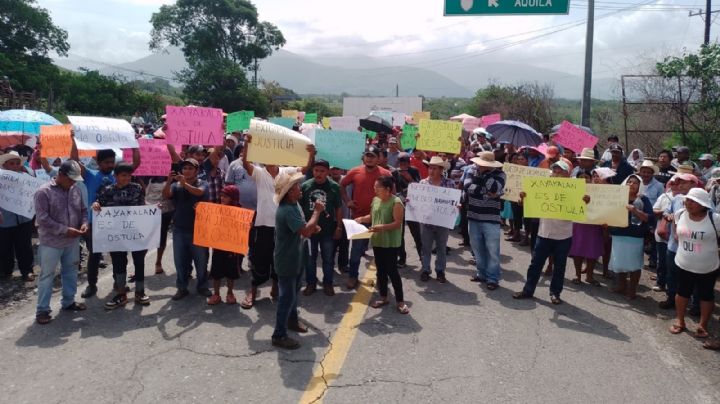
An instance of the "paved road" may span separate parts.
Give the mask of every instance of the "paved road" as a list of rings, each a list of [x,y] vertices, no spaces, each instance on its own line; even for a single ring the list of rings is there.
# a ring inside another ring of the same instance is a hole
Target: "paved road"
[[[100,299],[89,299],[89,310],[79,314],[60,313],[49,326],[34,325],[34,300],[0,318],[2,401],[10,403],[56,403],[231,402],[289,403],[322,399],[325,403],[388,402],[512,402],[593,403],[720,402],[720,354],[704,350],[690,334],[675,336],[668,334],[669,314],[656,311],[657,294],[644,287],[640,298],[631,305],[602,287],[567,285],[562,306],[552,306],[547,299],[547,280],[542,281],[535,300],[513,301],[510,292],[521,288],[529,258],[527,253],[503,243],[504,278],[500,289],[490,292],[469,281],[468,250],[454,249],[450,257],[447,284],[419,281],[417,259],[409,261],[409,268],[403,271],[406,299],[412,307],[410,316],[399,315],[392,305],[380,310],[367,308],[370,286],[356,293],[342,292],[329,299],[321,293],[301,298],[302,316],[311,327],[310,333],[300,337],[303,347],[295,352],[278,352],[269,343],[274,321],[274,305],[267,296],[270,288],[265,288],[256,309],[244,311],[238,305],[209,307],[196,294],[176,303],[169,299],[174,291],[174,275],[149,276],[146,284],[153,303],[147,308],[132,305],[107,313],[101,305],[110,294],[111,270],[104,270],[100,284]],[[244,289],[249,282],[247,272],[237,286]],[[372,285],[373,270],[367,273],[367,284]],[[156,259],[153,252],[147,256],[148,265]],[[59,296],[52,297],[56,315]],[[169,254],[165,261],[166,268],[172,268]],[[720,326],[714,319],[711,325],[717,332]],[[339,275],[336,284],[345,282]]]

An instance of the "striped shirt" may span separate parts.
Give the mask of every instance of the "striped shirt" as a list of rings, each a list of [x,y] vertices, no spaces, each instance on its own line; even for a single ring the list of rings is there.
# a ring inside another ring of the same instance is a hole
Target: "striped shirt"
[[[505,174],[501,170],[497,169],[483,173],[477,167],[473,167],[468,172],[463,184],[463,188],[467,197],[468,211],[467,216],[469,220],[484,222],[501,223],[500,213],[502,206],[502,201],[500,197],[503,193],[506,180]],[[495,198],[489,198],[489,194],[495,194]]]

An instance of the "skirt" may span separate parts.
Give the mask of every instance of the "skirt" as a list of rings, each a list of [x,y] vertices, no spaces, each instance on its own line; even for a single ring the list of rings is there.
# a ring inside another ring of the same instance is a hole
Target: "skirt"
[[[591,224],[573,223],[572,240],[569,256],[582,258],[596,260],[603,255],[604,250],[603,246],[604,242],[602,226]]]
[[[626,273],[638,271],[642,269],[644,261],[644,238],[620,236],[612,236],[612,249],[609,267],[610,270],[616,273]]]

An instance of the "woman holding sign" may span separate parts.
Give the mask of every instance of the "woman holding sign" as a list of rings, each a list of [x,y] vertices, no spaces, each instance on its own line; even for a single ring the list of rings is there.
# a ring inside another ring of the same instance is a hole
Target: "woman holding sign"
[[[431,272],[431,259],[434,242],[436,250],[436,256],[435,269],[438,282],[442,283],[446,283],[445,271],[446,263],[446,247],[450,229],[440,226],[429,224],[421,224],[422,252],[421,257],[422,264],[421,281],[429,281]],[[454,189],[455,185],[454,181],[443,176],[443,172],[450,168],[450,163],[437,156],[433,156],[429,163],[429,176],[419,182],[421,184]]]
[[[374,188],[376,195],[371,204],[371,214],[356,218],[355,222],[371,224],[369,231],[373,233],[371,240],[377,269],[378,290],[381,298],[371,303],[371,307],[379,308],[389,304],[388,293],[388,277],[392,283],[396,301],[397,310],[402,314],[409,314],[409,308],[405,303],[402,288],[402,283],[397,266],[397,258],[398,250],[401,244],[402,232],[402,224],[404,216],[404,207],[399,197],[393,195],[393,176],[381,176],[375,181]]]
[[[100,188],[97,195],[97,200],[92,204],[92,209],[97,212],[101,211],[102,207],[115,206],[141,206],[145,204],[145,191],[139,184],[131,182],[134,169],[132,165],[125,163],[116,164],[114,171],[116,183]],[[105,309],[112,310],[124,306],[127,302],[126,280],[127,276],[127,251],[111,251],[110,255],[112,260],[114,283],[116,294],[111,300],[105,303]],[[135,302],[142,305],[150,305],[150,300],[144,289],[144,263],[147,250],[131,251],[135,273]]]
[[[624,228],[610,227],[610,232],[612,240],[612,249],[609,269],[618,274],[618,281],[616,286],[612,291],[616,293],[624,294],[628,300],[635,299],[644,259],[643,252],[645,235],[648,231],[649,221],[653,214],[652,205],[646,196],[639,194],[642,179],[633,173],[621,184],[629,187],[629,201],[627,206],[628,214],[628,226]]]

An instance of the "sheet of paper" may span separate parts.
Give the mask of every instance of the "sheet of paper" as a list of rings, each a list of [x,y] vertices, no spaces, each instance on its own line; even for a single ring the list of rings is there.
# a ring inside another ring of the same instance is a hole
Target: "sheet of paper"
[[[367,239],[371,239],[372,235],[364,225],[358,223],[351,219],[343,219],[343,223],[345,227],[348,240]]]

